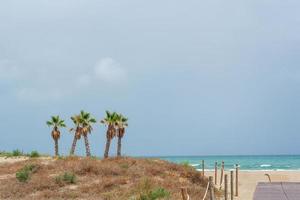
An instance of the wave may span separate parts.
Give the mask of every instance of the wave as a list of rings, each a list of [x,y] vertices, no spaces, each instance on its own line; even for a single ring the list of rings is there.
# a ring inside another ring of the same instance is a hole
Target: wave
[[[273,165],[267,164],[264,164],[260,165],[260,167],[271,167]]]

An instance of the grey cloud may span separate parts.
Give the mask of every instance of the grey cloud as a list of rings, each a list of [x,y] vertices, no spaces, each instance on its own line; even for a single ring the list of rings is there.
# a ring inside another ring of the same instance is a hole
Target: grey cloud
[[[13,62],[8,60],[0,60],[0,81],[2,80],[9,81],[14,94],[18,99],[32,102],[51,101],[57,101],[68,97],[69,96],[78,96],[92,88],[105,84],[107,89],[108,89],[126,81],[126,74],[125,70],[118,62],[111,58],[107,57],[99,60],[92,66],[86,67],[79,70],[73,70],[69,74],[70,68],[66,67],[65,68],[49,67],[29,67],[17,65]]]

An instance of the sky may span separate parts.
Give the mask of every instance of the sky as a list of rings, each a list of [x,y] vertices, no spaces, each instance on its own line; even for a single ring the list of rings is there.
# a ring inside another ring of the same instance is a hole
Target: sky
[[[91,113],[98,120],[90,137],[92,154],[102,156],[104,151],[106,128],[98,122],[105,116],[105,110],[120,112],[129,117],[129,124],[123,142],[123,154],[131,156],[184,155],[213,155],[300,154],[300,11],[300,2],[295,0],[244,0],[213,0],[209,1],[197,0],[154,0],[150,1],[130,0],[89,0],[11,0],[0,2],[0,135],[0,150],[20,149],[26,152],[33,150],[53,155],[54,143],[51,137],[51,129],[44,123],[53,115],[57,115],[66,120],[67,128],[61,130],[62,134],[59,144],[61,153],[67,155],[70,149],[73,136],[68,130],[73,126],[69,116],[79,113],[82,109]],[[79,141],[76,153],[82,156],[85,152],[83,141]],[[111,155],[116,154],[116,139],[111,146]]]

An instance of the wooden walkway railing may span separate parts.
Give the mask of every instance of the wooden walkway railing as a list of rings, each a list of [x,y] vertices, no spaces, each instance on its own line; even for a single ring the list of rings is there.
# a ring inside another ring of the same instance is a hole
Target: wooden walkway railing
[[[229,186],[228,174],[225,174],[225,165],[223,161],[222,160],[220,176],[220,181],[219,190],[221,190],[223,185],[224,187],[224,200],[228,200],[229,193],[230,195],[230,200],[234,200],[234,182],[235,184],[235,196],[238,196],[239,172],[239,166],[237,163],[235,166],[235,183],[234,180],[234,172],[232,169],[230,172],[230,192],[229,191],[228,184]],[[205,199],[208,191],[209,191],[209,199],[212,200],[216,200],[214,192],[217,187],[217,180],[218,176],[217,169],[218,171],[217,162],[215,162],[215,168],[214,175],[216,176],[210,176],[206,191],[204,196],[203,199]],[[188,194],[187,189],[188,188],[181,188],[181,195],[183,200],[191,200]],[[201,175],[204,176],[205,174],[205,164],[203,159],[202,162],[202,171]]]

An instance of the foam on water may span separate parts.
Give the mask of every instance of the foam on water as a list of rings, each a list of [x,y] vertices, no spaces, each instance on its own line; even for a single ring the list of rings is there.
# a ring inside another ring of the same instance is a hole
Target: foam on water
[[[267,164],[264,164],[260,165],[260,167],[271,167],[273,165]]]

